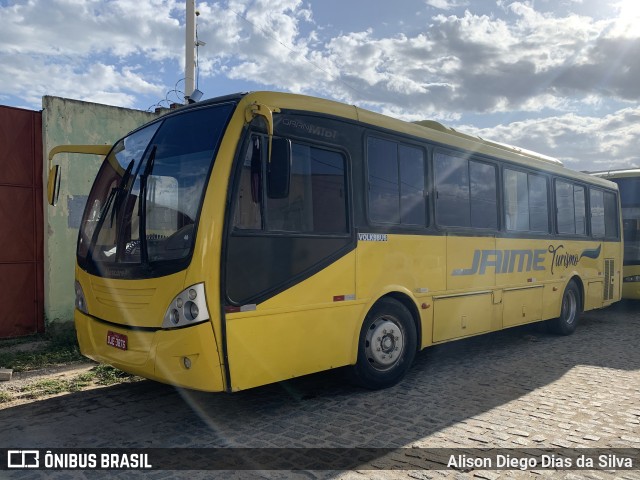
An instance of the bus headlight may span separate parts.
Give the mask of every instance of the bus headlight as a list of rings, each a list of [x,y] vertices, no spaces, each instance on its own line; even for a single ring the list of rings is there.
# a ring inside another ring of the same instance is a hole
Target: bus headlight
[[[175,328],[193,325],[207,321],[210,317],[208,312],[205,295],[204,284],[200,283],[192,286],[179,293],[172,301],[168,307],[164,317],[162,328]]]
[[[75,308],[83,313],[88,314],[88,310],[85,296],[82,288],[79,282],[75,280]]]
[[[631,276],[625,277],[623,279],[623,282],[640,282],[640,275],[635,275]]]

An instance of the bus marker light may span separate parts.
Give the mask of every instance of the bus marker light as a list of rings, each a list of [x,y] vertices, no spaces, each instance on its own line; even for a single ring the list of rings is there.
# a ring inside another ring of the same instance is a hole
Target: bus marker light
[[[355,300],[355,294],[350,294],[346,295],[338,295],[333,297],[333,301],[336,302],[346,301]]]
[[[226,306],[225,309],[225,313],[233,313],[244,312],[253,311],[257,310],[257,305],[255,304],[248,304],[239,307],[235,306]]]
[[[422,303],[421,307],[422,309],[426,309],[430,308],[430,304],[424,303]]]
[[[191,360],[187,357],[183,357],[183,364],[186,369],[190,369],[191,367]]]

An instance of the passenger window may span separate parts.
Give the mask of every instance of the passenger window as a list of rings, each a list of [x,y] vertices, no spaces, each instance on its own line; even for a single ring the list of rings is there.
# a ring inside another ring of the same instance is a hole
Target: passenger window
[[[437,152],[434,157],[437,199],[436,210],[437,224],[444,226],[470,227],[488,229],[497,229],[498,225],[497,190],[497,168],[493,165],[441,152]]]
[[[437,152],[434,158],[436,189],[437,194],[436,213],[436,220],[439,225],[450,226],[469,227],[471,223],[469,201],[469,176],[467,159],[460,157]]]
[[[605,225],[605,236],[608,238],[618,238],[619,236],[618,225],[619,219],[617,198],[615,194],[610,192],[604,192],[604,203]]]
[[[426,222],[425,177],[425,167],[423,151],[418,148],[378,138],[370,137],[367,143],[367,147],[369,217],[372,222],[402,225],[424,226]]]
[[[548,232],[549,227],[548,216],[548,200],[546,179],[542,176],[505,168],[504,172],[505,212],[506,229],[510,231]]]
[[[477,228],[485,228],[498,229],[498,224],[496,166],[474,161],[469,161],[470,176],[470,210],[471,226]]]
[[[604,199],[604,192],[599,190],[590,189],[590,202],[591,224],[591,232],[592,236],[600,238],[605,236],[605,222]]]
[[[557,219],[557,225],[558,233],[565,234],[573,234],[586,235],[586,211],[584,187],[559,180],[557,179],[555,189],[556,193]]]
[[[591,233],[593,237],[600,238],[618,238],[618,219],[616,195],[614,193],[602,191],[597,189],[590,189]]]

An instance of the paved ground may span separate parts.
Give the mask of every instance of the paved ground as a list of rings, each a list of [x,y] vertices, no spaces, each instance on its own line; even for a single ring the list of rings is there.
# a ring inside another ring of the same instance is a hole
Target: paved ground
[[[576,333],[568,337],[553,336],[532,325],[434,347],[419,354],[407,378],[395,388],[372,392],[345,384],[339,370],[229,395],[181,391],[148,381],[71,394],[0,411],[0,448],[34,448],[143,447],[159,448],[208,447],[409,447],[392,456],[397,469],[383,470],[324,471],[174,472],[158,471],[146,472],[150,478],[327,478],[354,479],[385,478],[412,479],[435,478],[619,478],[640,479],[640,470],[599,471],[565,470],[501,471],[469,468],[464,471],[422,470],[420,454],[422,448],[596,448],[619,447],[640,448],[640,303],[628,303],[584,315]],[[112,472],[48,472],[48,478],[111,478]],[[35,472],[0,472],[0,477],[11,473],[12,478],[37,478]],[[120,472],[117,478],[130,478],[132,472]]]

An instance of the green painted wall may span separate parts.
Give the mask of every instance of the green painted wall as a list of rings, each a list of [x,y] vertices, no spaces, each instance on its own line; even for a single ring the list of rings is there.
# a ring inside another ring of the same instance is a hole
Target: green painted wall
[[[47,204],[45,191],[44,279],[45,299],[44,303],[45,319],[50,322],[60,320],[73,320],[75,252],[81,214],[88,194],[103,157],[93,155],[57,154],[52,163],[61,165],[62,178],[59,200],[56,206],[52,207]],[[74,144],[112,144],[130,131],[155,118],[158,114],[48,96],[44,96],[42,113],[44,158],[44,184],[46,189],[48,177],[48,151],[57,145]]]

